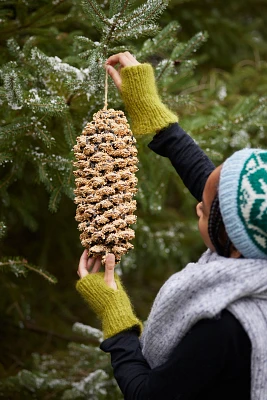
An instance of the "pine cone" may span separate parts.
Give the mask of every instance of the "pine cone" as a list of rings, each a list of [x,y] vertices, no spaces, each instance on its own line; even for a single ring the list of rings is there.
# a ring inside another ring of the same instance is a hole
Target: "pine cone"
[[[138,161],[137,156],[136,141],[133,136],[126,118],[123,112],[110,109],[100,111],[94,114],[93,121],[87,124],[81,135],[77,139],[77,143],[74,147],[74,153],[77,161],[73,165],[79,169],[74,171],[76,186],[74,192],[76,196],[74,201],[77,205],[76,219],[79,223],[78,228],[81,232],[80,238],[83,246],[88,249],[89,256],[101,256],[104,264],[106,254],[111,253],[115,254],[116,263],[120,261],[122,255],[134,246],[128,242],[134,238],[134,231],[128,227],[136,222],[136,216],[132,214],[136,209],[136,201],[132,199],[136,191],[137,179],[134,174],[138,170],[137,165]]]

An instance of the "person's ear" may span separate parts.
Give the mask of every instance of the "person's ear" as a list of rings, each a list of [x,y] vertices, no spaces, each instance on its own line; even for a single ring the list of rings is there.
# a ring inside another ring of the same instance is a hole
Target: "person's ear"
[[[230,258],[240,258],[242,256],[240,252],[237,250],[233,244],[231,244],[230,251]]]

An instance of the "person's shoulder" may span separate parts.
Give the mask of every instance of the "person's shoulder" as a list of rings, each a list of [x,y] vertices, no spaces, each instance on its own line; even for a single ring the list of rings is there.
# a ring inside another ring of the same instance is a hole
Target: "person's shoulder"
[[[224,308],[220,314],[213,318],[202,319],[195,324],[188,333],[188,337],[198,342],[205,347],[205,343],[210,348],[222,349],[230,351],[240,352],[241,353],[245,351],[247,354],[250,352],[251,346],[250,340],[244,328],[235,316],[231,312]]]
[[[199,321],[196,325],[201,326],[207,326],[205,325],[213,326],[215,330],[218,326],[219,327],[224,330],[233,329],[237,329],[242,328],[243,330],[242,326],[236,317],[227,309],[223,309],[220,313],[213,318],[205,318]]]

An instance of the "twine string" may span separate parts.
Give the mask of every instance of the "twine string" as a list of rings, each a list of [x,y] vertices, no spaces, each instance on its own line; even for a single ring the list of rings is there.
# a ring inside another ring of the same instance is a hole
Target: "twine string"
[[[108,104],[107,100],[108,92],[108,73],[106,69],[105,84],[105,99],[104,106],[104,110],[107,110]]]

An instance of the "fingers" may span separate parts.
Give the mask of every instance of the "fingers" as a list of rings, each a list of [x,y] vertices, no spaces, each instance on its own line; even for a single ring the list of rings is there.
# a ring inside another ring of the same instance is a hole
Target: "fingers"
[[[111,288],[115,290],[117,290],[117,285],[115,281],[114,275],[115,263],[115,258],[114,254],[107,254],[106,258],[105,269],[104,279],[107,285]]]
[[[125,54],[129,60],[131,60],[134,65],[136,65],[140,64],[133,55],[129,52],[125,52]]]
[[[85,249],[82,254],[80,258],[80,260],[78,270],[77,272],[80,278],[82,278],[88,274],[87,267],[88,253],[89,252]]]
[[[130,52],[125,52],[123,53],[119,53],[109,57],[106,62],[105,64],[105,68],[107,69],[109,75],[110,75],[118,89],[121,90],[121,85],[122,81],[121,79],[120,72],[121,68],[129,66],[134,66],[139,64],[139,63]],[[117,71],[114,67],[119,63],[119,67]]]
[[[85,277],[89,273],[95,273],[99,271],[101,266],[101,257],[95,258],[92,257],[88,258],[88,250],[84,250],[80,259],[79,265],[77,273],[81,279]]]
[[[132,54],[128,52],[123,52],[125,53],[119,53],[111,56],[107,59],[106,64],[106,65],[110,65],[114,67],[115,65],[120,64],[121,66],[122,67],[138,65],[139,63],[133,56]]]
[[[122,80],[120,76],[120,74],[114,67],[110,66],[106,66],[107,71],[110,76],[113,80],[118,89],[121,90],[121,86]]]
[[[79,265],[77,273],[81,279],[88,275],[89,273],[93,274],[99,272],[101,265],[101,257],[96,258],[92,257],[88,258],[88,250],[84,250],[80,259]],[[104,280],[107,285],[112,289],[117,290],[117,285],[115,281],[114,275],[115,263],[115,258],[114,254],[107,254],[106,258],[105,269]]]
[[[99,272],[99,271],[101,267],[101,257],[96,257],[98,258],[94,259],[94,265],[91,271],[91,273],[95,273]]]

